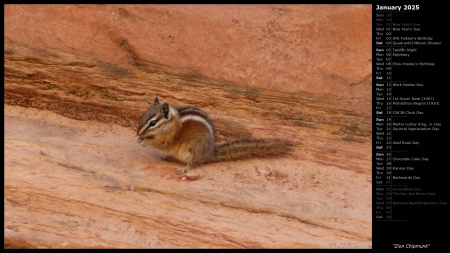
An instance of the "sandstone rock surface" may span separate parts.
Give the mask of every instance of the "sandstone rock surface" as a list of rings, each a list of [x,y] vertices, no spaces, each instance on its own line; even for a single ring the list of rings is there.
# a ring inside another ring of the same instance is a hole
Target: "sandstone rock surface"
[[[187,248],[298,248],[371,247],[371,7],[366,5],[260,5],[256,6],[174,5],[5,5],[5,88],[5,226],[5,247],[56,248]],[[200,107],[214,119],[220,141],[242,138],[285,138],[295,143],[292,154],[280,159],[258,159],[210,164],[198,168],[199,178],[191,182],[172,169],[178,164],[160,160],[161,155],[154,150],[136,145],[136,122],[156,95],[168,103]]]

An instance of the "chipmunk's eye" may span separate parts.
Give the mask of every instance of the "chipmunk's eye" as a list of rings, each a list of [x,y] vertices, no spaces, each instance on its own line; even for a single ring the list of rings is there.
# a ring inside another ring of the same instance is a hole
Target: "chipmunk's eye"
[[[154,120],[150,121],[150,126],[155,126],[158,121],[157,120]]]

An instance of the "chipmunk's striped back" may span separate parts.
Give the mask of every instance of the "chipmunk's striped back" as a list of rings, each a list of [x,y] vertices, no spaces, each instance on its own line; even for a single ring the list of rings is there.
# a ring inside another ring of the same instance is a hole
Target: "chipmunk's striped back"
[[[177,109],[179,118],[181,122],[181,123],[185,123],[186,121],[193,120],[198,121],[204,124],[209,130],[212,138],[215,139],[215,131],[214,126],[211,119],[210,118],[205,112],[197,108],[191,107],[179,107],[175,109]]]

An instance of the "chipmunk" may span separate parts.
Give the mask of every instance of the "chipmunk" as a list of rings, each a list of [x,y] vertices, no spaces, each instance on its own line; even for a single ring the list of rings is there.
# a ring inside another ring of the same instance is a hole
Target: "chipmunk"
[[[268,139],[238,140],[216,145],[215,140],[215,130],[211,119],[205,112],[197,108],[191,107],[174,107],[166,103],[160,103],[157,96],[152,106],[144,113],[139,122],[137,133],[138,138],[137,142],[144,146],[151,146],[159,150],[169,154],[178,160],[187,164],[186,168],[176,168],[177,171],[186,173],[197,166],[206,163],[257,157],[271,157],[284,155],[290,151],[290,144],[285,141],[277,139]]]

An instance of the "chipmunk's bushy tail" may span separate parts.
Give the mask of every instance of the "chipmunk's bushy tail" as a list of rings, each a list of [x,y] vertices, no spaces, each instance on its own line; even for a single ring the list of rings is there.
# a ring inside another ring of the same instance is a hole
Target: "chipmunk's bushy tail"
[[[250,140],[244,139],[242,140],[238,140],[216,145],[215,150],[214,157],[211,162],[215,162],[254,158],[279,157],[288,154],[291,149],[292,145],[288,142],[284,140],[276,139],[258,139]]]

